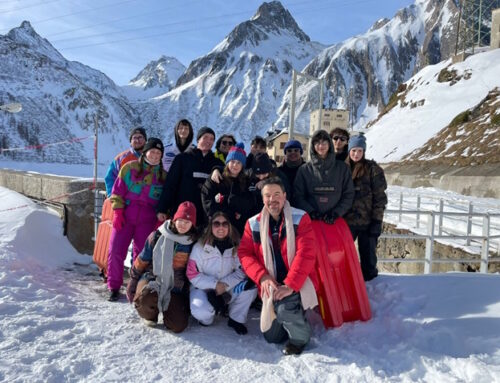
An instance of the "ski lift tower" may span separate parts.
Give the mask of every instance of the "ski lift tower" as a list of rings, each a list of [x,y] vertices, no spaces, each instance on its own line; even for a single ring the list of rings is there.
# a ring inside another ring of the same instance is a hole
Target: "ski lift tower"
[[[466,57],[475,53],[475,49],[480,51],[490,46],[491,33],[492,11],[496,8],[500,8],[500,0],[460,0],[459,11],[459,17],[457,25],[457,34],[456,38],[454,62],[463,61]]]

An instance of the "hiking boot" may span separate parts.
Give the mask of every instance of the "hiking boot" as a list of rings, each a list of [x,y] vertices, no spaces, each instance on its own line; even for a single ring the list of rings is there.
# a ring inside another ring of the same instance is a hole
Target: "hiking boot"
[[[298,346],[288,342],[282,351],[284,355],[297,355],[301,354],[305,346]]]
[[[119,297],[119,290],[111,290],[110,295],[108,299],[108,301],[113,302],[118,301]]]
[[[233,328],[237,334],[242,335],[249,333],[245,325],[241,323],[237,322],[230,318],[229,317],[228,323],[227,323],[229,327]]]

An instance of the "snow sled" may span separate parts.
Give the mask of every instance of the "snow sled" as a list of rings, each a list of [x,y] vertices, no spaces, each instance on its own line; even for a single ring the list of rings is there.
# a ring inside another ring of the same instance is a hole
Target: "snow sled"
[[[107,274],[107,266],[109,246],[112,228],[112,224],[113,212],[110,200],[106,199],[103,204],[101,216],[101,221],[98,227],[97,237],[95,241],[95,245],[93,255],[93,259],[94,263],[98,266],[102,276],[105,278]]]
[[[332,226],[320,221],[311,221],[318,243],[318,253],[316,269],[320,286],[317,293],[320,311],[324,324],[326,328],[341,326],[345,322],[360,320],[365,321],[371,319],[371,311],[366,289],[356,249],[348,226],[342,218],[338,218]]]

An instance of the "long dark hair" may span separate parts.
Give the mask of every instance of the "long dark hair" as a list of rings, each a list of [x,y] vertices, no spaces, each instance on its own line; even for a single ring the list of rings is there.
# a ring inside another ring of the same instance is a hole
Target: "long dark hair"
[[[144,169],[144,164],[146,161],[145,157],[145,153],[143,152],[138,160],[139,166],[138,176],[142,176]],[[158,179],[162,182],[164,182],[166,178],[166,173],[163,169],[163,165],[162,160],[161,158],[159,164],[158,173]],[[158,166],[158,165],[154,165],[157,166]]]
[[[185,119],[182,119],[177,122],[175,126],[174,133],[176,145],[182,154],[189,146],[192,142],[194,135],[192,125],[189,120]],[[180,138],[178,134],[178,129],[180,125],[184,125],[189,127],[189,133],[185,143],[181,145],[181,141]]]
[[[366,159],[364,154],[363,152],[363,156],[358,162],[354,162],[350,157],[349,152],[344,162],[350,167],[352,175],[352,179],[355,180],[359,178],[361,178],[366,175],[369,171]]]
[[[235,182],[232,180],[236,179],[238,182],[239,186],[241,190],[242,191],[246,189],[248,181],[248,177],[245,173],[243,164],[242,163],[242,168],[240,172],[237,176],[238,177],[232,177],[228,168],[228,167],[227,163],[223,171],[222,176],[223,174],[223,178],[222,182],[227,186],[229,187]]]
[[[216,239],[212,232],[212,223],[216,218],[221,216],[225,218],[229,225],[229,228],[227,237],[230,241],[233,247],[233,256],[236,254],[238,245],[239,245],[240,239],[238,232],[231,223],[231,222],[227,214],[221,211],[217,211],[209,217],[209,221],[208,225],[203,233],[200,240],[203,245],[209,244],[207,245],[213,246],[213,244]]]

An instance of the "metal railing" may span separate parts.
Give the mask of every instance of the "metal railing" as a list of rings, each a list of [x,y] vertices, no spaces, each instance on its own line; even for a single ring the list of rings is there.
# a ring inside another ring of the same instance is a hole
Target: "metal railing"
[[[456,201],[447,207],[464,211],[445,211],[445,200],[439,197],[438,210],[422,209],[422,195],[416,194],[415,209],[405,209],[403,192],[399,196],[399,209],[386,209],[385,214],[385,221],[389,223],[395,222],[388,217],[395,215],[397,223],[403,223],[403,218],[414,217],[414,232],[407,234],[395,234],[383,233],[380,238],[397,239],[425,240],[425,254],[424,259],[417,259],[399,258],[395,259],[383,258],[378,258],[379,263],[401,263],[405,262],[424,263],[424,274],[431,273],[433,263],[480,263],[480,273],[487,273],[489,263],[500,263],[500,257],[490,256],[491,241],[500,239],[500,226],[496,223],[492,227],[492,218],[500,218],[500,212],[475,212],[472,201],[466,201],[466,208],[460,208],[456,205],[465,201]],[[465,246],[469,246],[474,242],[480,246],[479,254],[471,254],[469,259],[433,259],[434,243],[440,240],[465,241]],[[454,227],[444,225],[445,217],[449,222],[461,218],[460,223],[466,222],[466,232],[462,233]],[[473,225],[478,232],[478,224],[472,221],[477,217],[482,218],[480,234],[473,234]],[[425,217],[426,230],[424,234],[419,233],[424,222],[423,217]],[[427,195],[426,198],[437,199]],[[411,232],[412,228],[404,228]]]

